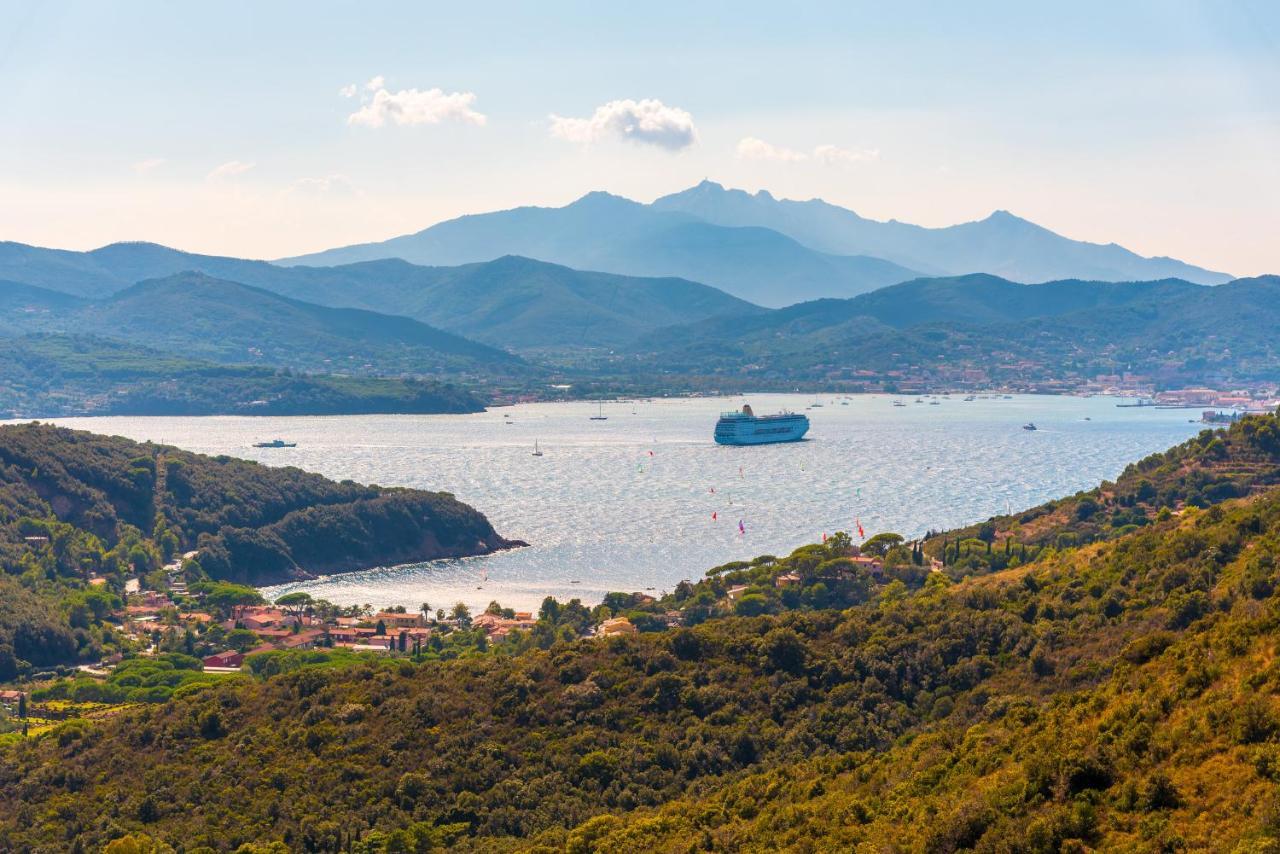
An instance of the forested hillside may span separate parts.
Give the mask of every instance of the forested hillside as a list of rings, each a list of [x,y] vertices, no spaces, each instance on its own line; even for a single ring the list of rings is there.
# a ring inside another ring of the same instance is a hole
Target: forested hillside
[[[1280,355],[1271,332],[1280,322],[1280,277],[1266,276],[1210,287],[1175,281],[1124,283],[1068,281],[1026,286],[985,274],[908,282],[848,300],[818,300],[743,319],[712,319],[650,333],[631,348],[642,365],[665,370],[751,378],[853,378],[856,372],[913,377],[930,386],[959,378],[959,368],[979,369],[989,378],[984,382],[1024,387],[1035,379],[1076,381],[1121,370],[1160,376],[1169,384],[1242,381],[1273,381],[1280,372]]]
[[[311,572],[338,571],[379,562],[481,553],[506,545],[481,514],[444,493],[340,483],[294,468],[277,468],[228,457],[210,457],[163,446],[32,423],[0,427],[0,460],[8,544],[5,561],[24,560],[19,533],[55,519],[112,548],[130,529],[149,534],[158,531],[169,552],[199,548],[201,566],[214,578],[259,582]],[[81,563],[102,556],[70,552],[52,555],[56,569],[83,574],[92,568]]]
[[[432,380],[308,374],[259,366],[217,364],[99,337],[36,334],[0,339],[0,416],[139,415],[209,415],[216,414],[305,415],[383,413],[416,414],[482,412],[485,402],[472,392],[455,385]]]
[[[284,267],[258,261],[194,254],[145,243],[121,243],[82,254],[0,243],[0,277],[10,273],[17,281],[0,281],[0,332],[10,320],[20,329],[30,328],[32,310],[49,306],[76,307],[84,302],[69,294],[107,299],[143,280],[166,278],[189,271],[266,290],[290,298],[324,306],[362,309],[416,320],[499,347],[521,349],[554,346],[618,346],[658,327],[721,315],[755,313],[761,309],[707,285],[678,278],[646,278],[585,271],[511,255],[486,257],[482,263],[426,267],[392,258],[333,267]],[[23,312],[9,317],[9,305]]]
[[[340,483],[293,468],[275,468],[226,457],[213,458],[169,447],[36,424],[0,426],[0,679],[11,678],[21,661],[38,667],[98,655],[111,639],[104,634],[103,617],[119,602],[126,578],[149,573],[190,549],[199,553],[186,567],[187,577],[260,584],[322,572],[336,572],[378,565],[482,553],[513,545],[496,533],[483,515],[447,494]]]
[[[875,538],[868,550],[884,555],[888,576],[816,595],[821,577],[853,579],[844,536],[779,559],[727,567],[654,608],[680,604],[691,627],[574,641],[572,631],[541,631],[423,661],[329,662],[322,652],[275,658],[270,676],[183,691],[172,700],[0,749],[0,845],[92,848],[130,833],[190,850],[259,850],[272,840],[298,851],[649,851],[903,850],[907,851],[1274,850],[1280,843],[1280,681],[1274,664],[1280,605],[1275,566],[1280,553],[1280,488],[1269,487],[1204,508],[1190,505],[1090,546],[1038,549],[1024,564],[983,575],[928,570],[894,537]],[[1268,416],[1221,443],[1240,458],[1275,418]],[[750,586],[797,589],[748,609],[720,605],[748,600]],[[1212,441],[1189,443],[1167,459],[1197,460]],[[548,602],[542,620],[552,624],[576,612]],[[610,596],[605,607],[644,604],[644,597]],[[1271,482],[1259,459],[1254,483]]]
[[[90,303],[59,321],[61,330],[115,337],[190,356],[226,362],[251,362],[321,371],[340,370],[351,373],[408,373],[416,375],[490,375],[496,373],[518,373],[527,369],[518,358],[500,350],[441,331],[409,318],[354,309],[332,308],[283,297],[267,291],[198,274],[181,274],[164,279],[144,281],[103,301]]]
[[[1226,500],[1251,496],[1280,486],[1280,414],[1247,417],[1222,430],[1206,430],[1186,442],[1129,465],[1116,481],[1009,516],[1000,516],[961,529],[930,536],[923,548],[930,554],[944,560],[953,571],[964,573],[1002,569],[1029,548],[1064,548],[1114,538],[1194,508],[1204,508]]]

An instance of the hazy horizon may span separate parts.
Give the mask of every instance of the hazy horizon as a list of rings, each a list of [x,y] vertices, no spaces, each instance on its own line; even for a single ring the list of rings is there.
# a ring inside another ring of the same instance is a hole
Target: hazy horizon
[[[1280,9],[1266,3],[1079,5],[1053,11],[994,2],[977,9],[883,9],[867,4],[817,4],[800,9],[654,4],[639,12],[566,3],[536,9],[511,3],[487,11],[390,5],[372,17],[357,10],[290,3],[176,9],[156,2],[120,7],[4,2],[0,100],[9,131],[0,141],[0,239],[82,251],[125,239],[151,241],[193,252],[272,259],[414,232],[452,217],[529,205],[560,206],[596,189],[647,202],[708,178],[729,187],[794,199],[821,198],[870,218],[936,227],[978,220],[1001,208],[1073,239],[1122,245],[1145,256],[1166,256],[1240,276],[1280,271],[1274,228],[1280,219],[1280,108],[1272,94],[1280,87]]]

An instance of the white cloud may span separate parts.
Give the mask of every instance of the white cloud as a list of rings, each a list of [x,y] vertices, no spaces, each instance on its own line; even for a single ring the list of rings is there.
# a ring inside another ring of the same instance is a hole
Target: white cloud
[[[736,151],[739,158],[794,162],[804,160],[808,157],[804,153],[783,147],[775,146],[763,140],[753,137],[746,137],[739,141]]]
[[[157,168],[167,162],[164,158],[151,158],[131,164],[133,171],[138,174],[146,174]]]
[[[314,195],[336,197],[356,195],[357,191],[351,180],[343,174],[335,173],[329,175],[314,177],[305,177],[297,180],[287,189],[288,194],[303,195]]]
[[[388,121],[401,125],[437,124],[446,120],[458,120],[477,125],[484,125],[487,117],[471,108],[477,96],[469,92],[446,93],[437,87],[427,90],[408,89],[392,92],[386,90],[383,76],[376,76],[365,84],[365,89],[373,93],[360,109],[348,116],[347,124],[376,128],[384,126]]]
[[[213,170],[206,176],[206,180],[211,181],[219,181],[239,176],[254,168],[255,163],[248,163],[237,160],[233,160],[220,165]]]
[[[339,95],[344,98],[352,98],[356,96],[358,88],[355,84],[349,84],[339,89]]]
[[[691,146],[696,140],[697,134],[691,114],[680,108],[667,106],[657,99],[645,99],[638,101],[626,99],[612,101],[598,107],[590,118],[551,116],[551,135],[570,142],[588,145],[606,137],[614,137],[638,143],[648,144],[674,151]]]
[[[814,158],[828,165],[848,165],[856,163],[872,161],[879,158],[879,150],[868,150],[846,149],[829,144],[816,146],[813,153]]]
[[[745,137],[739,141],[736,151],[739,158],[785,162],[799,162],[811,159],[829,166],[848,165],[876,160],[879,156],[879,150],[846,149],[830,144],[823,144],[815,146],[811,154],[774,145],[755,137]]]

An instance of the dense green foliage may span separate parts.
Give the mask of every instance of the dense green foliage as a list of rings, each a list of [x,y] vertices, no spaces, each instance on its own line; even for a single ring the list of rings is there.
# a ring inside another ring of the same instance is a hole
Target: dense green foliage
[[[12,545],[4,557],[12,562],[29,558],[18,544],[21,532],[40,529],[47,519],[65,523],[111,547],[126,537],[125,529],[148,532],[166,557],[188,548],[200,548],[200,565],[214,578],[256,581],[297,573],[303,564],[315,571],[336,571],[379,562],[483,552],[504,544],[481,514],[447,494],[340,483],[293,468],[275,468],[228,457],[210,457],[150,443],[146,444],[32,423],[0,427],[0,505],[9,513],[3,530]],[[54,570],[75,573],[104,567],[82,565],[94,555],[68,552],[56,541],[52,543]]]
[[[67,616],[53,601],[24,586],[17,581],[0,574],[0,680],[11,679],[27,665],[42,667],[75,660],[81,644],[71,626]]]
[[[53,682],[33,692],[32,701],[67,700],[78,703],[110,703],[161,702],[171,699],[176,691],[187,686],[205,684],[229,678],[225,675],[205,674],[198,659],[178,653],[163,653],[154,657],[128,659],[113,669],[105,680],[87,676]]]
[[[23,670],[97,656],[114,643],[102,619],[118,606],[126,578],[150,573],[187,550],[200,550],[196,560],[186,562],[186,576],[256,583],[296,577],[303,573],[341,571],[383,564],[480,553],[508,546],[481,514],[447,494],[340,483],[293,468],[275,468],[226,457],[213,458],[158,445],[34,424],[0,426],[0,680]]]
[[[252,366],[223,365],[186,358],[103,338],[40,334],[0,339],[0,413],[35,414],[44,417],[71,415],[207,415],[211,414],[308,415],[380,413],[422,414],[475,412],[483,410],[483,402],[472,393],[455,386],[430,380],[295,374],[291,371]]]
[[[982,523],[928,537],[925,549],[930,554],[944,560],[952,573],[960,575],[1016,565],[1041,549],[1068,547],[1119,536],[1188,508],[1211,506],[1229,499],[1245,497],[1280,485],[1280,413],[1248,416],[1221,430],[1203,430],[1199,435],[1167,451],[1156,453],[1128,466],[1116,481],[1012,515],[994,517]]]
[[[868,541],[889,565],[876,583],[840,565],[848,545],[841,536],[786,557],[724,567],[659,603],[637,594],[611,594],[604,607],[639,619],[678,603],[694,626],[605,639],[572,640],[587,616],[582,606],[545,605],[538,630],[491,647],[462,645],[422,663],[278,653],[253,668],[259,678],[181,690],[167,703],[136,708],[94,725],[73,724],[0,752],[0,845],[94,846],[133,832],[183,847],[225,850],[273,839],[302,851],[528,850],[796,850],[1055,851],[1091,849],[1268,851],[1280,844],[1280,680],[1274,664],[1280,615],[1280,489],[1157,518],[1115,537],[1077,549],[1043,549],[1021,567],[958,581],[919,568],[919,553],[891,535]],[[763,599],[759,616],[734,615],[728,588]],[[1257,422],[1229,440],[1239,450],[1261,440]],[[813,587],[847,580],[822,603]],[[1168,458],[1197,458],[1189,443]]]

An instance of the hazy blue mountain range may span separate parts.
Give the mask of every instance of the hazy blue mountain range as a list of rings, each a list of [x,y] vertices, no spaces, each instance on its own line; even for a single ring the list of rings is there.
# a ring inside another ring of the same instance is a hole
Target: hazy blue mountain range
[[[1167,258],[1145,258],[1115,244],[1093,244],[1069,239],[1001,210],[981,221],[934,229],[893,221],[881,223],[820,200],[798,202],[777,199],[763,191],[753,195],[708,181],[646,205],[596,191],[562,208],[527,207],[455,218],[410,235],[285,259],[284,264],[332,265],[392,257],[423,264],[457,264],[516,254],[581,268],[637,275],[672,275],[704,282],[761,305],[776,307],[818,297],[848,297],[924,274],[951,275],[984,272],[1027,283],[1070,278],[1117,281],[1181,278],[1197,283],[1219,284],[1232,277]]]
[[[149,243],[117,243],[85,254],[11,244],[0,244],[0,274],[11,273],[27,284],[0,282],[0,332],[11,315],[15,323],[25,319],[17,312],[46,308],[71,297],[30,287],[36,285],[89,298],[106,296],[128,288],[139,280],[165,277],[184,271],[195,271],[320,305],[355,308],[408,317],[500,347],[516,349],[617,346],[662,326],[721,315],[753,313],[762,309],[707,285],[674,278],[642,278],[582,271],[521,257],[503,257],[490,262],[450,267],[422,267],[393,258],[334,267],[282,267],[265,262],[187,253]]]
[[[1119,367],[1146,372],[1172,368],[1189,376],[1228,375],[1274,379],[1280,372],[1280,348],[1273,331],[1280,327],[1280,277],[1266,276],[1209,287],[1178,280],[1131,283],[1061,281],[1036,285],[1019,284],[988,275],[912,281],[848,300],[819,300],[732,321],[717,319],[660,330],[641,339],[634,350],[664,369],[680,371],[732,371],[759,365],[805,377],[846,368],[932,370],[941,362],[965,362],[982,369],[1028,361],[1046,367],[1045,375],[1078,369],[1083,375]]]
[[[615,346],[633,341],[638,335],[668,325],[717,316],[757,313],[763,309],[707,285],[675,278],[644,278],[582,271],[518,256],[506,256],[487,262],[448,267],[423,267],[392,258],[333,267],[272,267],[247,273],[249,282],[296,297],[329,305],[356,305],[378,311],[403,314],[495,346],[520,349]]]
[[[105,336],[188,356],[225,362],[265,364],[331,372],[441,374],[455,375],[528,370],[519,358],[507,352],[445,332],[412,319],[357,309],[327,307],[292,299],[267,290],[195,273],[183,273],[138,283],[99,301],[84,301],[71,310],[32,319],[29,330]]]
[[[984,220],[931,229],[894,220],[883,222],[864,218],[850,210],[816,199],[801,201],[777,199],[764,190],[752,194],[705,181],[693,188],[655,200],[651,206],[661,211],[695,216],[702,220],[724,226],[754,226],[772,229],[824,253],[873,255],[933,275],[985,272],[1025,284],[1072,278],[1102,281],[1126,281],[1180,278],[1200,284],[1219,284],[1232,279],[1228,274],[1207,270],[1167,257],[1145,258],[1116,244],[1098,244],[1072,240],[1005,211],[996,211]]]
[[[195,271],[231,281],[264,286],[279,268],[267,262],[189,253],[152,243],[140,242],[116,243],[85,252],[38,247],[12,242],[0,242],[0,279],[27,284],[89,299],[104,298],[144,280],[160,278],[183,272]]]
[[[672,276],[700,281],[757,304],[774,307],[823,296],[850,296],[917,276],[915,271],[875,257],[817,252],[780,233],[764,228],[719,226],[682,212],[666,211],[598,191],[561,208],[528,207],[449,220],[420,232],[379,243],[358,245],[287,259],[279,263],[326,266],[395,257],[417,264],[452,265],[485,261],[511,253],[577,268],[638,276]]]

